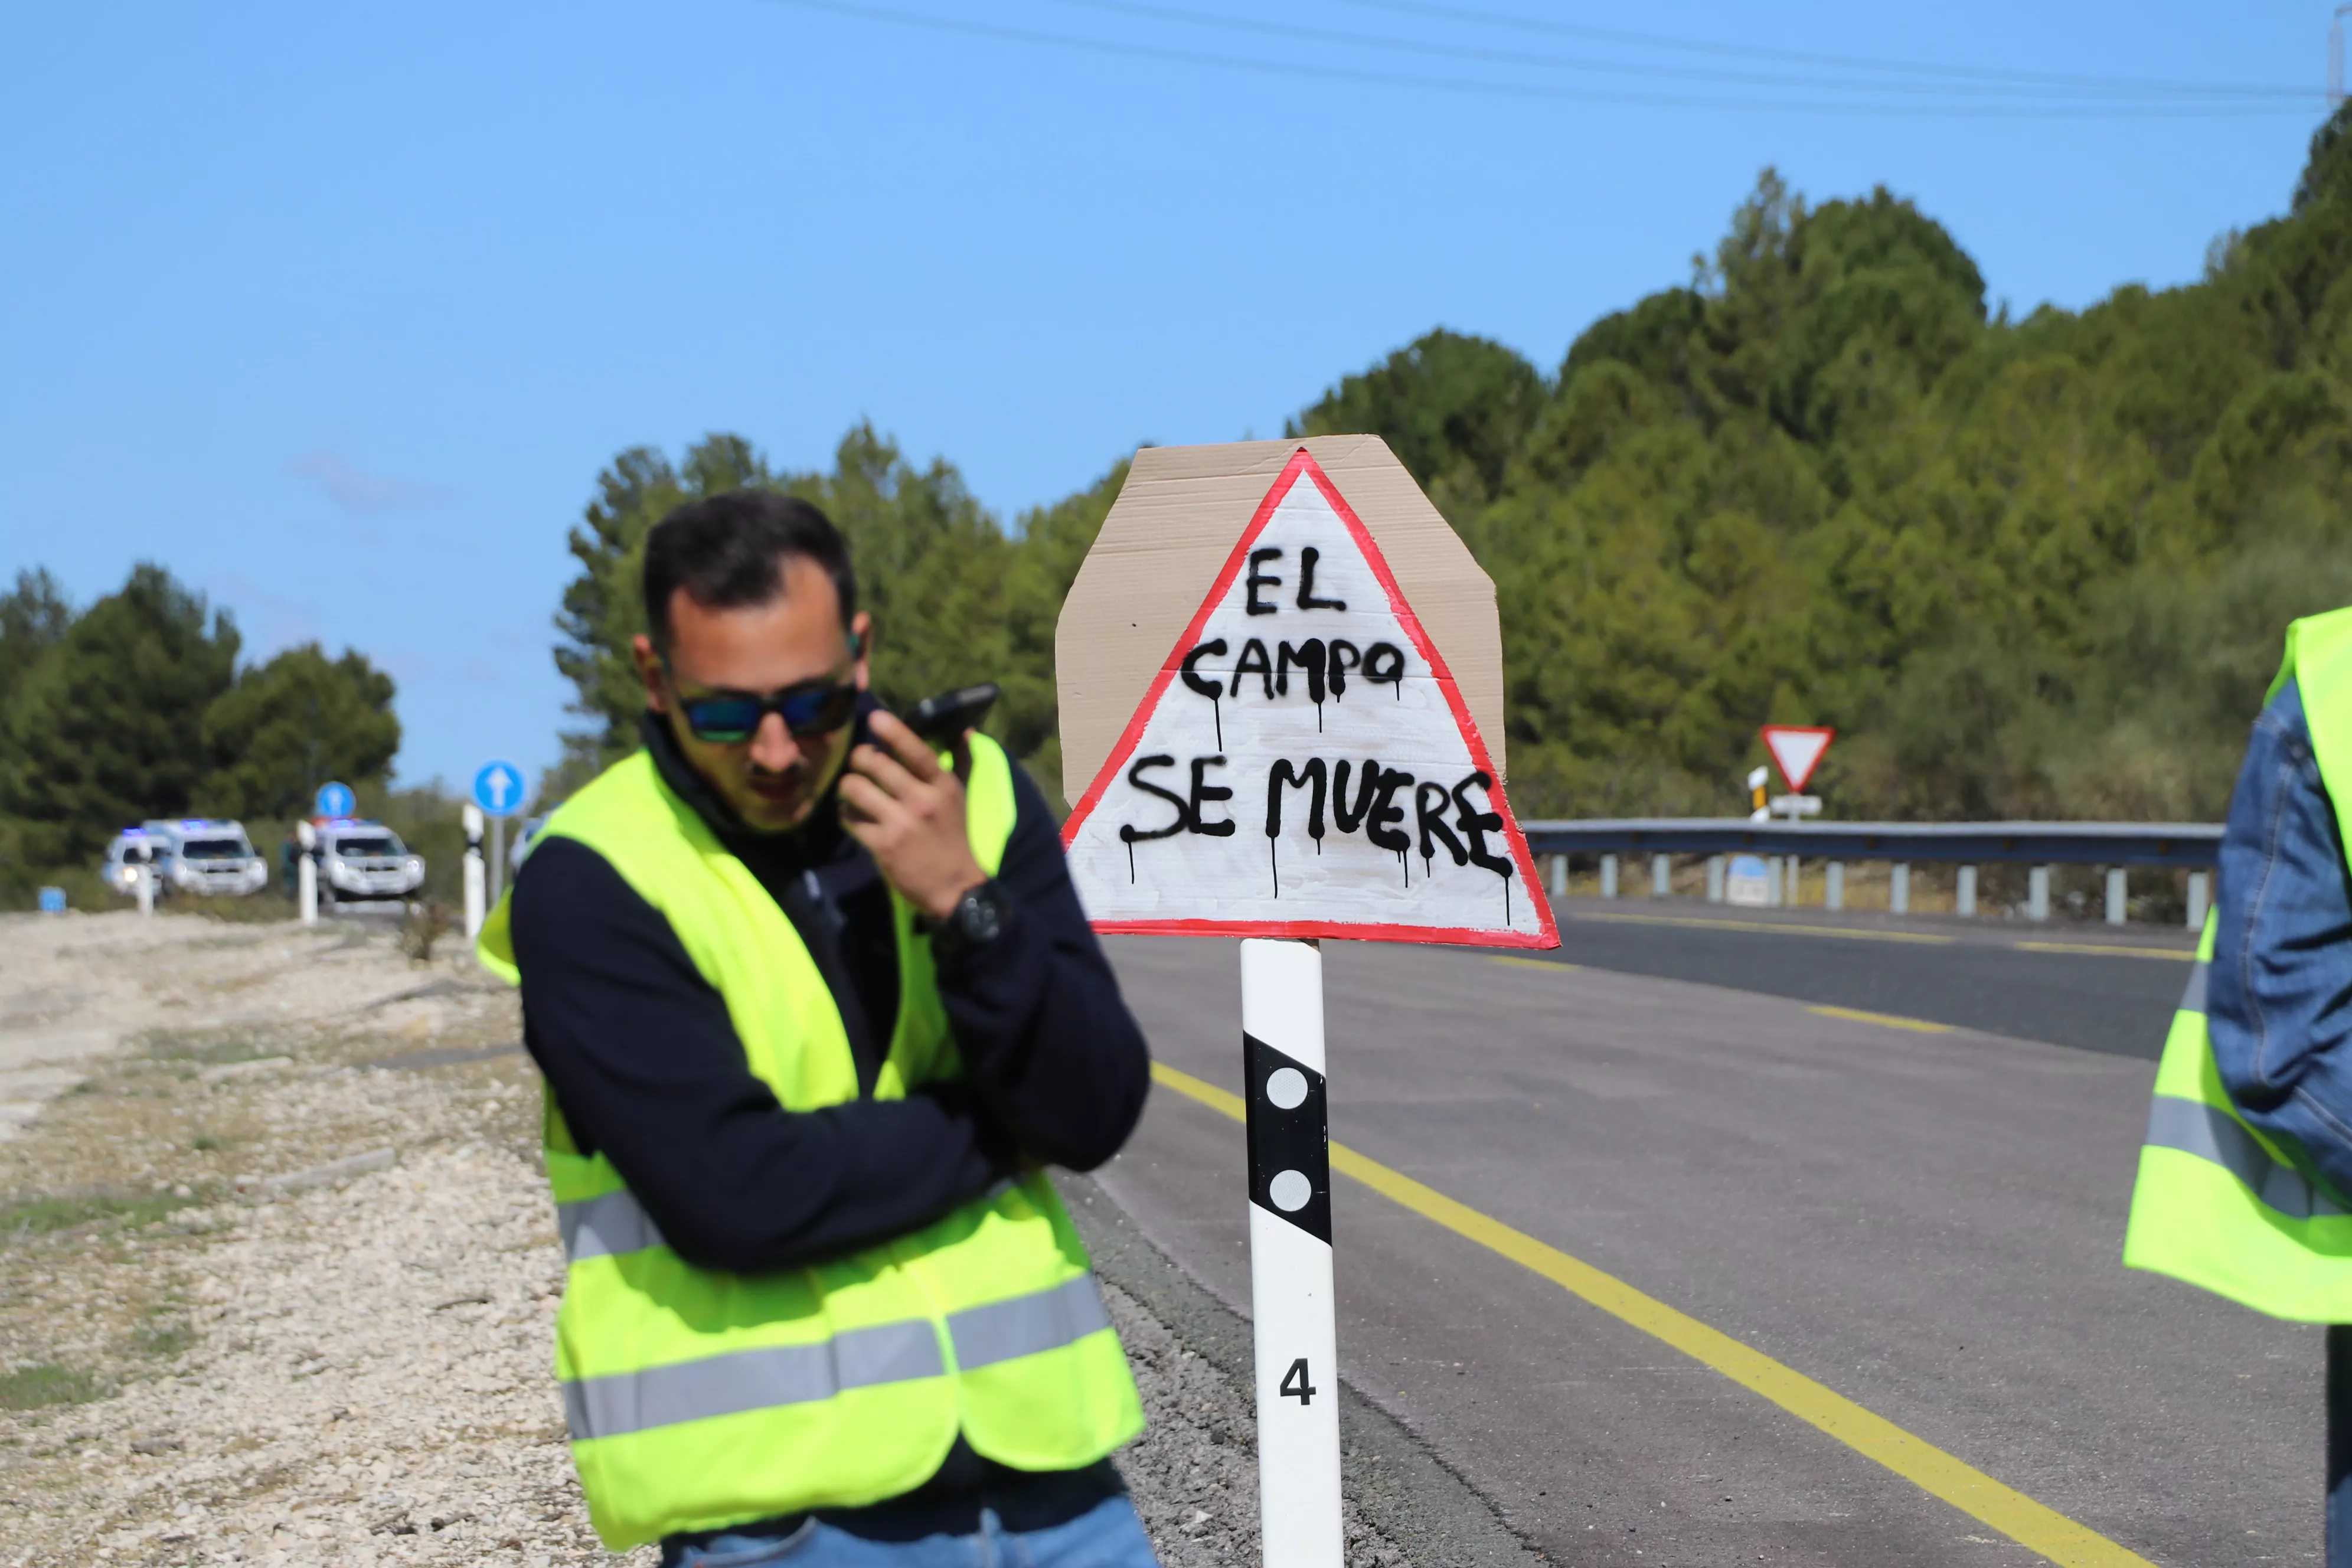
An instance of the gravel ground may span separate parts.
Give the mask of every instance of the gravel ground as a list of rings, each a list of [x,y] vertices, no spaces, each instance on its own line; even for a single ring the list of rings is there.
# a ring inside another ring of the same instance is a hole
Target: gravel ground
[[[397,952],[389,932],[353,926],[314,932],[128,916],[0,921],[1,1023],[31,1017],[43,1040],[78,1039],[70,1089],[26,1117],[0,1159],[0,1564],[610,1563],[587,1526],[565,1448],[549,1340],[563,1270],[536,1151],[537,1078],[518,1051],[515,1002],[455,951],[420,966]],[[1151,1429],[1121,1460],[1167,1568],[1256,1561],[1255,1484],[1248,1393],[1125,1291],[1106,1290],[1141,1385]],[[1405,1557],[1350,1507],[1349,1568],[1395,1568]],[[58,1022],[78,1008],[104,1022],[102,1047]]]

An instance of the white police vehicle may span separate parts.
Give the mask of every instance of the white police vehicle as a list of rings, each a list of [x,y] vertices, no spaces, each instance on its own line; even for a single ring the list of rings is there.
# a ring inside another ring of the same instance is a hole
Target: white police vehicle
[[[143,827],[123,829],[110,843],[100,874],[110,891],[127,897],[136,896],[141,868],[159,863],[163,848]]]
[[[118,838],[120,844],[136,835],[152,855],[158,891],[215,896],[247,896],[266,887],[268,877],[267,863],[255,852],[241,822],[191,818],[184,819],[150,819]],[[135,891],[135,882],[109,876],[110,884],[124,891]]]
[[[380,822],[342,817],[317,824],[320,900],[322,906],[404,900],[422,888],[426,869],[423,859],[408,852],[396,833]]]

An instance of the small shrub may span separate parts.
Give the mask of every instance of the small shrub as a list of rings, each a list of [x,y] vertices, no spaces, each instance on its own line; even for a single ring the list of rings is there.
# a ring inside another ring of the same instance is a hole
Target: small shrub
[[[0,1373],[0,1410],[30,1410],[52,1405],[87,1403],[108,1392],[95,1373],[57,1363],[45,1363],[21,1367]]]
[[[134,1195],[97,1192],[38,1194],[0,1206],[0,1242],[16,1242],[27,1237],[101,1223],[138,1226],[152,1223],[184,1207],[210,1201],[203,1194],[191,1189],[191,1195],[184,1198],[170,1191]]]
[[[194,1346],[196,1338],[193,1328],[185,1320],[175,1320],[138,1329],[131,1335],[132,1348],[140,1354],[159,1359],[174,1359]]]
[[[420,963],[429,963],[435,947],[440,939],[455,927],[454,912],[448,904],[436,898],[428,898],[409,907],[400,924],[398,937],[400,948],[412,961]]]
[[[190,913],[226,923],[260,923],[290,921],[296,917],[297,910],[293,900],[285,896],[273,885],[250,895],[236,897],[174,893],[169,907],[175,912]]]

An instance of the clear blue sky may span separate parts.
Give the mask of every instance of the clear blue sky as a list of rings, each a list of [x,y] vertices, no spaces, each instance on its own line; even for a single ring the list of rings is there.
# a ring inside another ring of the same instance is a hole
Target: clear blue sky
[[[39,7],[11,1],[0,20],[0,570],[47,564],[84,604],[152,558],[233,610],[257,656],[310,637],[366,651],[399,679],[404,780],[465,779],[487,757],[550,763],[567,693],[548,659],[570,526],[616,450],[739,430],[787,466],[820,466],[850,424],[869,417],[918,457],[946,456],[1003,518],[1086,484],[1136,445],[1265,437],[1335,380],[1438,323],[1509,342],[1548,370],[1594,318],[1682,280],[1768,163],[1814,199],[1889,185],[1948,225],[2013,306],[2087,304],[2121,282],[2192,280],[2212,236],[2281,211],[2322,108],[2327,5],[2096,5],[2071,0],[1896,7],[1854,0],[1626,6],[1464,0],[1471,9],[1725,47],[2066,75],[2303,89],[2283,113],[2151,117],[2070,98],[2068,118],[2026,117],[1991,78],[1853,96],[1832,65],[1651,48],[1343,0],[1018,0],[958,10],[950,0],[741,0],[353,7]],[[1408,48],[1192,25],[1203,15],[1409,43]],[[909,15],[978,23],[997,36],[908,24]]]

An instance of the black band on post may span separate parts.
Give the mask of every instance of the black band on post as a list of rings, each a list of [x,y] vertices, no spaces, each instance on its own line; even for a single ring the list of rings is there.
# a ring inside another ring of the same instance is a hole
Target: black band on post
[[[1324,1077],[1245,1032],[1244,1046],[1250,1194],[1252,1203],[1328,1245],[1331,1241],[1328,1119]]]

